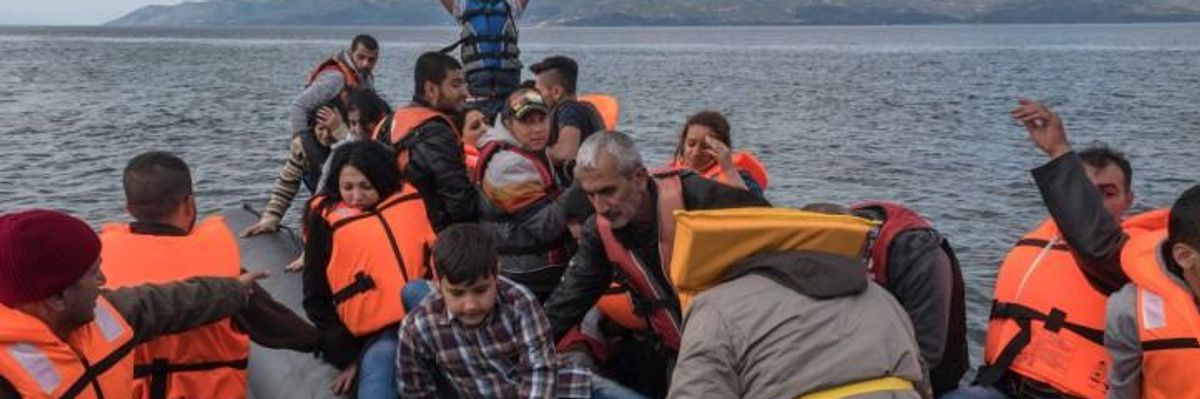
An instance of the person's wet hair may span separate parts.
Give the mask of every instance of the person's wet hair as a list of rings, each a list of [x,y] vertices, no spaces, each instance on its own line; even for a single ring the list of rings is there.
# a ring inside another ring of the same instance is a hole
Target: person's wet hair
[[[688,130],[690,126],[697,125],[706,127],[713,131],[716,139],[726,145],[726,147],[732,148],[731,133],[731,128],[729,122],[719,111],[713,110],[703,110],[690,116],[682,127],[676,151],[676,157],[681,157],[683,156]]]
[[[1175,202],[1170,211],[1168,226],[1168,240],[1172,243],[1181,243],[1200,251],[1200,185],[1195,185],[1184,192]]]
[[[375,38],[366,34],[359,34],[352,39],[350,50],[353,51],[361,47],[371,51],[378,51],[379,45]]]
[[[159,222],[168,219],[188,197],[193,194],[192,179],[188,165],[180,158],[170,153],[159,151],[151,151],[139,155],[130,160],[123,173],[123,184],[128,210],[135,219],[145,222]]]
[[[529,89],[536,89],[536,81],[531,79],[527,79],[527,80],[522,81],[519,86],[522,88]]]
[[[1115,165],[1121,169],[1124,174],[1125,186],[1126,192],[1131,191],[1132,175],[1132,170],[1131,163],[1124,154],[1102,144],[1098,144],[1085,149],[1078,154],[1084,163],[1097,169],[1102,169],[1111,165]]]
[[[361,89],[357,89],[348,93],[347,98],[347,111],[351,110],[355,110],[359,112],[360,119],[366,123],[377,123],[392,112],[389,106],[374,90]]]
[[[529,67],[535,75],[551,74],[549,75],[556,85],[562,87],[568,94],[575,94],[577,85],[578,73],[578,64],[571,58],[559,55],[549,57]]]
[[[393,153],[387,148],[373,140],[354,140],[338,146],[331,156],[329,174],[326,183],[319,194],[325,197],[318,207],[322,209],[329,209],[342,200],[340,190],[340,177],[344,166],[352,166],[360,171],[367,179],[377,192],[380,199],[387,198],[400,190],[402,184],[400,176],[393,162]]]
[[[496,246],[492,235],[477,224],[469,223],[458,223],[450,226],[440,232],[437,236],[433,252],[433,260],[435,272],[439,279],[443,279],[452,284],[469,283],[498,274],[498,258]]]
[[[420,55],[416,62],[414,70],[414,99],[422,99],[424,94],[424,88],[426,82],[438,85],[444,81],[451,71],[461,70],[462,66],[457,59],[444,53],[436,52],[427,52]]]

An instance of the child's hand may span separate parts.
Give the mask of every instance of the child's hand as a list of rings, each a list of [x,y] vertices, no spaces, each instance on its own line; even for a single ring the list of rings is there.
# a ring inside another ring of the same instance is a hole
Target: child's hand
[[[341,371],[336,375],[331,384],[331,390],[335,395],[342,396],[349,394],[357,373],[357,364],[352,364]]]

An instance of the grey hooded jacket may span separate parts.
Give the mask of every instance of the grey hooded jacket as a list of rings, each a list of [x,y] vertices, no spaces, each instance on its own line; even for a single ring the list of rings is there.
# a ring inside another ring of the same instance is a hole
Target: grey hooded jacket
[[[919,390],[891,391],[860,395],[854,398],[920,398],[928,387],[913,329],[905,311],[887,291],[866,278],[862,261],[826,253],[797,251],[756,255],[733,267],[724,282],[698,295],[692,303],[685,321],[682,345],[672,379],[669,398],[792,398],[859,382],[892,376],[913,382]]]

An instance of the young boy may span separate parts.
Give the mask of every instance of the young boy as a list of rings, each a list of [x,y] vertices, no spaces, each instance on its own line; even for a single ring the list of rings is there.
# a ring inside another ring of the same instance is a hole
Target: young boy
[[[437,278],[436,289],[406,316],[400,328],[399,337],[397,384],[400,396],[406,398],[436,398],[446,396],[465,398],[643,398],[637,393],[578,368],[562,365],[556,355],[548,321],[532,293],[525,288],[499,276],[496,246],[490,234],[475,224],[455,224],[439,233],[433,252],[434,267]]]

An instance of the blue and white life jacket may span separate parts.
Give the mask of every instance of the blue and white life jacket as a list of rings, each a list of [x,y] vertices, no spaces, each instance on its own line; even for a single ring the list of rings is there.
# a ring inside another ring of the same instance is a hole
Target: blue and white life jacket
[[[459,20],[462,30],[459,41],[443,50],[443,52],[452,51],[455,46],[460,47],[460,56],[468,82],[469,90],[473,96],[487,98],[501,98],[516,90],[520,83],[520,72],[523,66],[519,60],[518,31],[510,3],[506,0],[466,0]]]

